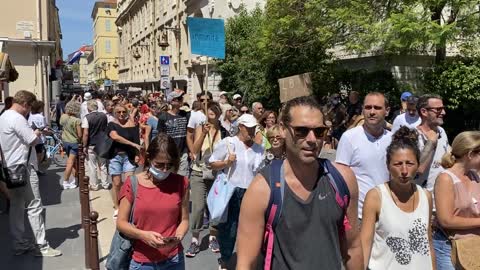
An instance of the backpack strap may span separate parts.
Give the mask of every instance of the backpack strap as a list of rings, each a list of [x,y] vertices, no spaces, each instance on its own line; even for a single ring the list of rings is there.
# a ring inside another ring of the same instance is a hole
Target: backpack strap
[[[350,200],[350,192],[347,184],[346,183],[344,178],[331,162],[330,160],[326,159],[319,159],[320,164],[323,166],[324,170],[327,175],[331,185],[335,191],[336,195],[335,195],[337,203],[343,210],[344,215],[343,226],[340,231],[341,234],[345,233],[345,231],[350,230],[351,226],[346,213]]]
[[[264,267],[265,270],[271,270],[271,265],[273,253],[274,235],[274,229],[276,226],[280,217],[284,195],[285,181],[283,169],[283,160],[273,160],[264,170],[263,175],[267,181],[269,185],[271,190],[269,202],[267,209],[265,218],[266,222],[265,226],[264,245],[265,254]]]
[[[137,178],[135,175],[131,175],[133,176],[130,176],[131,185],[133,196],[133,200],[130,212],[129,221],[129,223],[133,224],[133,218],[135,206],[135,200],[137,192],[138,182]]]

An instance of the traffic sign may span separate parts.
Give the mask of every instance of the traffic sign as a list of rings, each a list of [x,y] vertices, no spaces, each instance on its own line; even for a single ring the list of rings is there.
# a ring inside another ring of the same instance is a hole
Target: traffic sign
[[[170,63],[170,57],[168,56],[160,56],[160,64],[163,65],[169,65]]]
[[[169,77],[161,77],[160,85],[162,90],[164,90],[169,89],[170,79]]]
[[[160,69],[161,76],[164,76],[169,77],[170,73],[170,66],[168,65],[162,65],[161,64]]]

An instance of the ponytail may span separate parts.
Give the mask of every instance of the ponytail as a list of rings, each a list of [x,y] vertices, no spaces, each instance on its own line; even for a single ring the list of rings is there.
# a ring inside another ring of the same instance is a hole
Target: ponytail
[[[450,151],[445,154],[444,155],[441,160],[441,166],[446,169],[450,168],[455,164],[456,160],[456,158],[454,154]]]

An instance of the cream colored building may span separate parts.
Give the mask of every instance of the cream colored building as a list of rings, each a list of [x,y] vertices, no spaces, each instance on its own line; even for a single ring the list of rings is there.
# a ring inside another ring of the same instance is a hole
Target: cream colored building
[[[57,60],[61,60],[63,56],[60,42],[62,37],[59,16],[59,11],[54,0],[22,0],[8,1],[4,0],[1,4],[0,29],[0,51],[8,53],[19,74],[18,79],[14,82],[9,83],[2,91],[1,97],[3,103],[4,97],[13,95],[19,90],[28,90],[34,92],[38,99],[45,101],[47,107],[49,102],[53,100],[50,88],[49,75]]]
[[[97,71],[95,75],[95,80],[108,78],[115,83],[118,81],[118,70],[115,64],[119,55],[119,38],[116,29],[115,20],[117,16],[117,7],[116,0],[106,0],[104,1],[97,1],[94,5],[91,16],[93,23],[93,30],[94,34],[93,41],[93,48],[95,52],[94,59],[94,64]]]
[[[116,23],[120,39],[119,74],[119,84],[121,88],[136,87],[146,89],[160,89],[160,56],[170,56],[170,72],[169,76],[172,87],[186,90],[188,94],[193,95],[204,89],[205,66],[206,58],[192,56],[190,52],[188,33],[186,18],[190,16],[209,18],[227,18],[233,16],[239,12],[240,4],[243,3],[250,10],[258,4],[263,7],[266,0],[212,0],[208,1],[190,0],[119,0],[117,9],[118,15]],[[211,91],[216,91],[220,78],[212,65],[209,72],[209,83],[207,89]]]
[[[84,54],[79,60],[79,84],[83,86],[88,84],[89,82],[88,78],[89,68],[88,58],[92,52],[93,50],[93,46],[87,46],[87,47]]]

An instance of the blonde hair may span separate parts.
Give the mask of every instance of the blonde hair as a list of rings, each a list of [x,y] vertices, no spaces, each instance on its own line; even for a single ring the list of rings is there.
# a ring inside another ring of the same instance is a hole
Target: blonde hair
[[[278,124],[276,124],[271,127],[272,128],[267,129],[266,134],[267,138],[272,136],[276,133],[279,133],[280,131],[280,125]]]
[[[457,135],[453,141],[451,151],[448,152],[442,157],[441,164],[444,168],[451,168],[455,164],[457,160],[467,155],[472,151],[476,150],[480,150],[480,131],[466,131]]]
[[[78,117],[79,117],[81,104],[78,102],[74,100],[73,100],[69,102],[65,105],[65,112],[70,115],[72,115]]]

